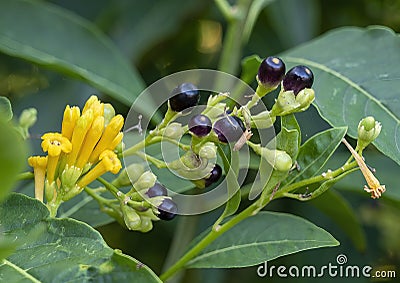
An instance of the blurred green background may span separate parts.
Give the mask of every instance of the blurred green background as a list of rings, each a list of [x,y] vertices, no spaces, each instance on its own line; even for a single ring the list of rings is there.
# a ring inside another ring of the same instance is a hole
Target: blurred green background
[[[65,8],[91,21],[109,36],[140,73],[147,86],[166,75],[183,70],[197,68],[217,69],[226,23],[212,0],[150,0],[146,1],[128,0],[54,0],[48,1]],[[400,0],[278,0],[270,2],[260,14],[248,43],[244,47],[242,57],[256,53],[262,57],[277,54],[297,45],[306,42],[331,29],[344,26],[386,25],[395,31],[400,32]],[[356,249],[354,244],[335,222],[309,203],[301,203],[291,200],[279,200],[269,205],[268,210],[289,212],[304,217],[328,231],[342,243],[339,247],[314,250],[284,257],[269,263],[276,265],[305,265],[314,264],[318,266],[336,262],[336,255],[345,254],[351,264],[368,265],[380,268],[396,269],[399,278],[400,252],[399,203],[388,200],[372,201],[367,194],[357,194],[346,189],[353,182],[358,182],[361,191],[364,182],[359,174],[349,180],[334,186],[349,202],[365,230],[367,243],[364,249]],[[129,107],[116,101],[83,82],[5,55],[0,55],[0,95],[8,96],[14,108],[14,113],[18,116],[24,108],[33,107],[38,109],[38,121],[31,131],[31,153],[40,153],[40,137],[43,132],[60,130],[62,112],[66,104],[81,105],[93,93],[99,94],[103,100],[112,102],[119,113],[127,114]],[[153,230],[146,234],[127,231],[115,223],[98,228],[111,247],[120,249],[145,263],[159,274],[174,235],[174,231],[181,217],[171,222],[157,222]],[[242,269],[216,270],[188,270],[182,282],[291,282],[295,279],[259,278],[256,273],[256,266]],[[398,190],[399,166],[370,148],[367,154],[374,161],[371,165],[377,168],[383,182],[394,184]],[[304,140],[316,132],[328,127],[313,108],[296,116],[302,127]],[[198,233],[214,222],[220,211],[215,211],[193,219]],[[370,282],[363,278],[297,278],[297,282]],[[27,183],[20,183],[17,190],[21,190]],[[79,42],[72,42],[71,46],[79,47]]]

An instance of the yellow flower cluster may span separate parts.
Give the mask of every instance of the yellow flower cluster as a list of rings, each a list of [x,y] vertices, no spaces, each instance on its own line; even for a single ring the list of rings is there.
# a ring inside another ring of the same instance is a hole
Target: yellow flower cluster
[[[100,176],[107,172],[118,173],[122,166],[120,161],[114,151],[117,145],[121,143],[123,136],[121,130],[123,126],[124,120],[121,115],[114,116],[110,119],[104,112],[104,105],[97,97],[93,95],[87,101],[81,113],[79,108],[75,106],[74,107],[66,106],[63,117],[61,133],[47,133],[42,136],[42,141],[41,145],[44,152],[47,152],[47,156],[33,156],[28,158],[28,164],[34,168],[35,184],[35,197],[43,202],[43,192],[45,191],[48,203],[58,198],[61,202],[65,198],[70,198],[79,193],[86,186]]]

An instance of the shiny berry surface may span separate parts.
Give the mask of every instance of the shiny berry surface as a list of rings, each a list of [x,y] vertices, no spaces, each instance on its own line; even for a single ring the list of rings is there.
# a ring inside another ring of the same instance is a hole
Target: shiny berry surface
[[[175,217],[178,210],[177,205],[170,199],[167,198],[162,201],[162,202],[158,207],[159,214],[157,215],[160,219],[165,220],[171,220]]]
[[[188,108],[190,108],[196,106],[199,100],[200,96],[200,94],[198,88],[194,85],[190,83],[183,83],[177,87],[172,91],[172,95],[173,95],[169,100],[170,106],[172,110],[176,112],[180,112]]]
[[[216,163],[213,169],[212,168],[211,175],[207,178],[205,180],[205,186],[207,187],[214,183],[218,181],[222,174],[222,168],[217,164]]]
[[[201,137],[208,135],[212,128],[212,123],[210,119],[207,116],[199,114],[192,117],[188,123],[189,131],[196,135],[196,136]]]
[[[275,87],[276,86],[281,82],[285,75],[286,68],[284,63],[280,58],[271,56],[262,61],[259,67],[258,72],[258,79],[263,85],[271,87]]]
[[[311,88],[313,84],[314,78],[312,71],[307,67],[305,66],[300,65],[294,67],[288,71],[283,80],[283,87],[285,91],[292,90],[296,96],[302,89],[306,88]]]
[[[213,126],[213,129],[217,135],[219,140],[222,142],[226,143],[230,143],[237,142],[245,131],[245,127],[241,119],[235,116],[226,116],[216,121]]]
[[[159,183],[155,183],[155,185],[147,190],[145,194],[149,197],[151,198],[159,196],[167,196],[167,190],[164,186]]]

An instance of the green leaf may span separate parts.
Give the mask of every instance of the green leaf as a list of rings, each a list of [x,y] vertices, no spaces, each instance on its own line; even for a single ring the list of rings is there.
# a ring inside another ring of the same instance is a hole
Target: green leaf
[[[137,71],[130,66],[129,61],[99,29],[90,22],[67,10],[44,1],[20,0],[6,0],[0,2],[0,51],[12,56],[18,57],[81,79],[128,105],[132,103],[144,88],[144,84]],[[141,104],[141,113],[149,115],[156,109],[149,100]],[[18,15],[18,21],[16,21],[16,15]]]
[[[276,148],[282,150],[285,148],[289,150],[287,151],[286,151],[294,161],[295,160],[298,153],[299,148],[298,143],[299,133],[297,130],[293,129],[294,130],[289,130],[285,127],[281,127],[281,130],[277,138]]]
[[[197,256],[187,263],[187,267],[192,268],[222,268],[243,267],[256,265],[265,261],[269,261],[282,256],[310,249],[325,247],[336,246],[340,243],[327,232],[321,228],[300,217],[289,214],[262,211],[256,215],[246,219],[235,226],[228,232],[222,235],[207,247]]]
[[[20,173],[26,163],[26,152],[27,154],[26,146],[24,142],[21,137],[10,123],[5,121],[0,117],[0,149],[0,178],[1,182],[0,193],[0,201],[5,197],[12,188],[17,178],[18,173]]]
[[[329,189],[319,197],[309,202],[332,219],[349,237],[353,243],[356,248],[360,251],[364,251],[366,246],[366,239],[364,231],[359,220],[356,215],[354,210],[346,199],[341,196],[336,190]]]
[[[326,130],[315,135],[306,141],[300,148],[299,153],[297,158],[297,162],[300,168],[300,172],[294,171],[291,173],[294,175],[289,175],[288,180],[285,184],[289,184],[295,181],[298,181],[309,178],[317,174],[324,165],[328,160],[340,144],[343,137],[345,136],[347,128],[343,127],[338,128],[334,128]]]
[[[242,65],[241,80],[249,84],[253,82],[254,81],[258,71],[259,65],[261,64],[262,60],[258,55],[252,55],[242,59],[241,64]]]
[[[285,52],[282,58],[289,65],[303,64],[309,66],[314,73],[315,79],[314,88],[316,92],[315,104],[321,116],[334,127],[349,126],[349,136],[357,138],[357,127],[360,120],[364,117],[370,115],[382,123],[383,128],[379,137],[374,141],[374,145],[384,154],[400,164],[400,103],[398,91],[400,87],[400,70],[397,65],[400,60],[400,37],[388,28],[374,26],[366,28],[345,27],[332,31],[306,44]]]
[[[302,146],[301,145],[301,130],[296,118],[294,114],[291,114],[281,117],[281,126],[284,127],[289,130],[295,130],[299,133],[298,140],[298,147]]]
[[[50,218],[47,208],[39,201],[20,194],[12,194],[5,202],[0,205],[0,225],[2,229],[2,234],[11,236],[17,239],[23,237],[38,225],[46,226],[42,234],[33,241],[29,241],[18,247],[12,255],[0,262],[0,273],[7,282],[19,282],[23,281],[30,282],[50,281],[55,282],[81,282],[87,280],[98,282],[106,281],[117,282],[161,282],[149,268],[138,261],[108,247],[99,233],[86,224],[70,219],[58,219]]]
[[[13,116],[13,114],[11,104],[7,97],[1,96],[0,97],[0,114],[4,120],[5,119],[7,121],[11,120]]]
[[[241,200],[241,193],[240,186],[237,179],[239,171],[239,151],[231,151],[231,163],[228,159],[220,145],[218,145],[218,150],[219,154],[223,161],[224,166],[224,170],[226,174],[227,190],[230,198],[227,201],[224,210],[222,214],[216,221],[212,227],[215,228],[227,217],[232,215],[238,210]]]
[[[0,261],[10,255],[15,250],[16,246],[13,242],[9,237],[5,237],[0,235]]]

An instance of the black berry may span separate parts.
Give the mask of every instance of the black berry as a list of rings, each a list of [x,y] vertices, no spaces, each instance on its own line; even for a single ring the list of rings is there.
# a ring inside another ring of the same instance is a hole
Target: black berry
[[[162,201],[162,203],[158,206],[158,210],[159,212],[158,217],[163,220],[171,220],[175,217],[178,210],[177,205],[170,199],[167,198]]]
[[[212,168],[211,175],[207,178],[205,180],[205,186],[207,187],[214,183],[218,181],[222,174],[222,168],[217,164],[216,163],[213,169]]]
[[[222,142],[226,143],[230,143],[237,142],[245,131],[245,127],[241,119],[235,116],[225,116],[214,123],[213,129],[217,135],[219,140]]]
[[[200,96],[198,88],[194,85],[190,83],[183,83],[177,87],[172,91],[172,95],[173,95],[169,100],[170,106],[173,111],[180,112],[186,109],[191,107],[196,106],[199,100]]]
[[[258,80],[264,85],[268,87],[275,87],[281,82],[285,75],[285,72],[286,68],[284,62],[279,58],[270,56],[262,61],[259,67],[258,72]]]
[[[207,116],[199,114],[192,117],[188,123],[189,131],[196,135],[196,136],[201,137],[208,135],[212,128],[212,123],[210,119]]]
[[[313,84],[314,78],[312,71],[307,67],[305,66],[300,65],[294,67],[287,72],[283,80],[283,87],[285,91],[292,90],[296,96],[302,89],[306,88],[311,88],[312,84]]]
[[[167,190],[164,186],[159,183],[155,183],[155,185],[147,190],[145,194],[149,197],[151,198],[159,196],[167,196]]]

